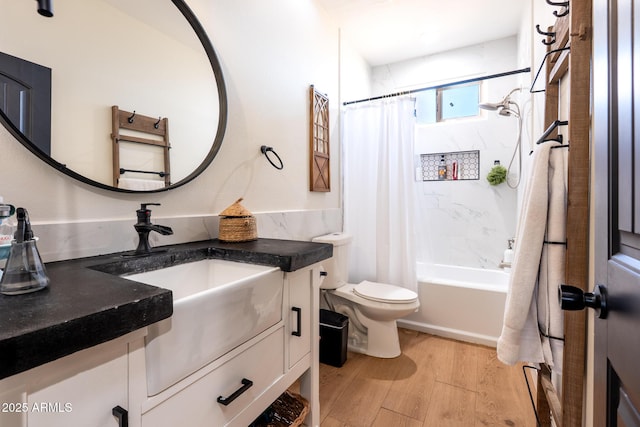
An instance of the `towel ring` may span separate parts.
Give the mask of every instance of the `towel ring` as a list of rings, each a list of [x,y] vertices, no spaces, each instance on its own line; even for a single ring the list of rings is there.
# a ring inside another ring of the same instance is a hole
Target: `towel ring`
[[[279,170],[283,170],[283,163],[281,159],[278,155],[273,149],[274,148],[263,145],[261,147],[261,151],[265,156],[271,165],[275,168]],[[275,163],[274,162],[268,154],[268,152],[272,152],[273,154],[277,159],[279,163],[279,166]]]

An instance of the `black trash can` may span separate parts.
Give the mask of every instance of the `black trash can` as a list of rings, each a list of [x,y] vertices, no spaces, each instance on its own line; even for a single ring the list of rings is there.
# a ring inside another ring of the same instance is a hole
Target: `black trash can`
[[[349,318],[339,313],[324,309],[320,309],[320,351],[319,362],[333,366],[340,367],[346,362],[347,356],[347,345]]]

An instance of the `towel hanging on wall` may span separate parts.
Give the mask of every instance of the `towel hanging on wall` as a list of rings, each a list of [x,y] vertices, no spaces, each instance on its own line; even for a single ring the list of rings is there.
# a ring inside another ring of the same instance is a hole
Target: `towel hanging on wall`
[[[546,363],[557,371],[561,371],[563,341],[551,337],[563,337],[563,317],[557,297],[557,288],[564,278],[565,246],[547,243],[566,240],[566,185],[564,161],[566,150],[551,150],[558,142],[549,142],[535,147],[531,171],[526,188],[519,220],[510,282],[505,309],[503,329],[497,345],[498,358],[504,363],[511,365],[519,361],[539,363]]]

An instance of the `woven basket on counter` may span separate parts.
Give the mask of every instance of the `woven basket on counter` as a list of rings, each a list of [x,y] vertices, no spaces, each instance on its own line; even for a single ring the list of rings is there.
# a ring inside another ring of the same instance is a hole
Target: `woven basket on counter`
[[[298,394],[286,391],[261,414],[249,427],[297,427],[302,425],[309,411],[309,405],[308,401]]]
[[[241,242],[257,240],[257,232],[256,219],[250,212],[239,203],[244,199],[240,198],[233,204],[220,213],[219,232],[218,240],[226,242]]]

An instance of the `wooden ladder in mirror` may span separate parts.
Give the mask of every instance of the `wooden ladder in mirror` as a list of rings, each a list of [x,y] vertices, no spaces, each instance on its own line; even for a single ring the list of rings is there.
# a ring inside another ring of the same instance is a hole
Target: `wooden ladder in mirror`
[[[158,118],[137,114],[135,110],[131,112],[119,109],[115,104],[112,108],[112,131],[111,135],[113,151],[113,187],[123,188],[120,181],[123,174],[129,172],[134,173],[136,177],[145,174],[158,175],[162,180],[161,188],[171,185],[170,160],[169,151],[171,147],[169,139],[168,118]],[[141,144],[152,147],[148,150],[143,150],[142,156],[134,160],[130,159],[127,163],[127,169],[121,165],[121,142],[132,144]],[[158,165],[164,170],[146,170],[149,164]],[[154,158],[159,156],[156,149],[162,149],[162,159],[155,163]],[[125,133],[120,132],[125,129]]]

